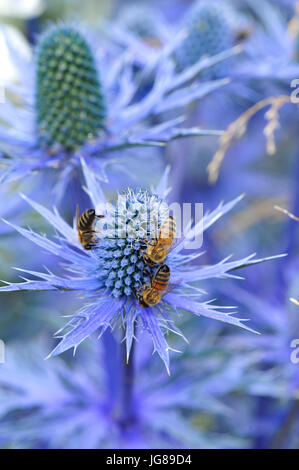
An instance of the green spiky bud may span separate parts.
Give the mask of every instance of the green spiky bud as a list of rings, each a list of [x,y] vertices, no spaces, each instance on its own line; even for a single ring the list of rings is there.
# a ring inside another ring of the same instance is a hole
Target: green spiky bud
[[[60,25],[52,28],[41,37],[39,44],[37,56],[36,87],[36,103],[37,127],[40,141],[49,147],[58,146],[68,150],[73,150],[85,143],[88,139],[96,137],[104,126],[105,112],[104,99],[94,58],[90,48],[82,33],[73,27],[65,25]]]

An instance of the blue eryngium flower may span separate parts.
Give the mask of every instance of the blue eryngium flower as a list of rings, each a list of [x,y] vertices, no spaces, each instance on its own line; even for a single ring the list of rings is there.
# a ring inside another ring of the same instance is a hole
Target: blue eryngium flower
[[[46,362],[42,359],[46,349],[36,344],[11,344],[6,351],[7,362],[1,365],[0,386],[0,447],[27,448],[217,448],[232,448],[248,446],[249,442],[241,436],[236,424],[236,404],[248,389],[261,379],[252,367],[257,359],[256,355],[232,355],[228,349],[221,350],[221,331],[205,327],[196,342],[194,356],[200,356],[201,366],[193,368],[190,358],[177,357],[173,362],[173,374],[170,378],[158,368],[159,364],[152,358],[150,344],[142,337],[137,344],[135,369],[136,375],[133,392],[134,418],[123,427],[121,417],[123,404],[119,395],[122,379],[117,349],[108,357],[101,344],[93,341],[83,346],[73,363],[69,366],[60,358]],[[213,426],[196,423],[196,418],[204,415]],[[226,417],[231,425],[224,427],[217,422]],[[189,368],[189,375],[184,374],[183,364]],[[217,355],[214,348],[210,345],[217,345]]]
[[[164,336],[164,331],[172,331],[182,336],[170,317],[177,315],[179,310],[183,310],[241,327],[253,331],[244,324],[245,320],[233,316],[231,312],[224,310],[208,301],[201,301],[202,291],[197,287],[203,279],[233,277],[230,271],[273,258],[253,259],[254,254],[235,262],[225,259],[213,266],[199,266],[193,262],[203,253],[182,253],[192,238],[208,228],[239,201],[240,197],[227,204],[221,204],[212,212],[205,215],[203,219],[194,225],[168,254],[164,261],[170,268],[171,291],[166,293],[158,304],[152,307],[142,308],[137,301],[137,289],[148,282],[149,273],[143,262],[143,254],[140,245],[148,236],[143,228],[147,219],[147,209],[156,215],[156,220],[163,220],[165,197],[168,192],[166,171],[154,192],[128,190],[124,203],[117,206],[110,205],[105,216],[107,226],[105,231],[108,235],[98,239],[97,247],[86,252],[77,239],[76,228],[71,227],[62,219],[57,211],[52,212],[35,202],[28,199],[29,203],[57,229],[58,233],[54,240],[22,228],[15,227],[17,231],[35,243],[64,261],[64,272],[61,276],[50,272],[38,272],[22,269],[20,270],[40,280],[25,279],[23,283],[10,283],[0,289],[2,291],[58,290],[77,291],[86,298],[86,303],[80,311],[74,315],[64,328],[59,332],[60,342],[49,356],[54,356],[72,348],[76,349],[82,341],[96,331],[101,336],[107,328],[120,323],[124,329],[128,360],[134,336],[134,326],[137,321],[151,335],[154,347],[169,370],[169,346]],[[102,191],[95,177],[82,160],[88,193],[97,214],[106,202]],[[110,220],[118,220],[117,233],[110,228]],[[135,238],[130,235],[131,228]],[[135,237],[139,229],[140,235]]]
[[[225,8],[219,8],[218,2],[205,2],[199,1],[194,4],[188,13],[184,23],[187,33],[186,37],[175,51],[175,58],[180,69],[183,70],[191,65],[193,65],[201,58],[205,56],[212,56],[224,51],[233,47],[234,43],[234,38],[233,31],[227,18],[225,12]],[[215,75],[219,76],[227,75],[231,65],[228,61],[216,66],[210,71]]]
[[[265,80],[273,81],[281,87],[282,85],[288,87],[291,80],[298,75],[298,66],[295,55],[296,45],[288,26],[286,19],[277,6],[277,2],[270,2],[266,0],[251,0],[249,4],[249,8],[252,12],[254,17],[256,18],[254,32],[250,37],[246,44],[245,51],[247,59],[243,65],[237,71],[235,75],[242,79],[250,77],[257,80]],[[270,94],[267,87],[267,96],[271,95]]]
[[[196,68],[189,69],[183,73],[177,73],[169,52],[162,50],[152,78],[152,85],[141,98],[139,93],[142,79],[134,73],[134,52],[121,53],[116,57],[112,46],[105,44],[106,48],[99,48],[99,38],[91,37],[77,26],[60,24],[53,26],[39,38],[34,61],[25,61],[15,49],[13,56],[20,72],[21,83],[11,86],[10,91],[19,98],[18,103],[7,101],[0,106],[1,163],[7,168],[2,172],[2,179],[12,179],[21,178],[37,171],[43,172],[50,168],[55,174],[54,179],[58,193],[63,196],[69,183],[75,179],[80,168],[80,159],[83,154],[87,163],[100,178],[106,179],[104,170],[113,151],[113,162],[121,151],[134,147],[147,146],[163,146],[167,142],[180,137],[208,134],[219,135],[219,131],[204,131],[197,127],[182,128],[183,117],[177,112],[194,100],[227,83],[225,79],[202,84],[191,83],[197,72]],[[173,112],[172,119],[166,121],[164,116],[168,111]],[[149,122],[154,116],[155,124]]]

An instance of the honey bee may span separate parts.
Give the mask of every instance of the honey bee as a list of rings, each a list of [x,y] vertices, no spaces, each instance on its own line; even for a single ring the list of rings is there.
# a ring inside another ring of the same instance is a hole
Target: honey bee
[[[160,263],[162,264],[170,249],[173,243],[176,231],[176,224],[175,220],[171,215],[163,220],[160,229],[159,233],[158,238],[154,240],[154,243],[148,243],[144,255],[144,260],[146,264],[152,267]]]
[[[165,263],[158,268],[151,281],[151,284],[145,284],[141,289],[137,296],[137,300],[142,307],[145,308],[156,305],[160,301],[168,286],[170,277],[170,269]]]
[[[80,210],[77,204],[76,216],[76,220],[78,233],[78,237],[79,241],[83,246],[87,250],[91,250],[95,245],[95,241],[96,239],[94,234],[97,232],[92,228],[96,218],[103,218],[103,215],[96,215],[95,210],[93,209],[87,209],[80,217]]]

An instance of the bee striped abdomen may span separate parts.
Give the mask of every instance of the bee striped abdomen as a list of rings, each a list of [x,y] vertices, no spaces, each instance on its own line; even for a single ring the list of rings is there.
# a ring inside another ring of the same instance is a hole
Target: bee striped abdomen
[[[173,217],[171,216],[170,216],[164,220],[161,226],[159,237],[159,238],[163,240],[169,239],[170,247],[172,243],[175,236],[176,230],[176,223]]]
[[[87,209],[82,215],[79,220],[79,224],[78,225],[81,230],[92,230],[92,225],[95,219],[95,210],[93,209]]]
[[[163,220],[162,224],[160,229],[158,238],[153,243],[149,243],[147,247],[146,251],[144,255],[144,260],[146,264],[152,267],[155,265],[163,262],[172,246],[176,232],[176,224],[175,220],[171,215]]]
[[[79,206],[77,206],[76,217],[78,233],[78,237],[79,241],[86,250],[91,250],[96,244],[95,229],[94,231],[93,225],[95,221],[96,217],[101,218],[104,216],[97,216],[94,209],[88,209],[80,216]]]
[[[151,284],[144,285],[137,297],[137,299],[142,308],[146,308],[152,306],[154,306],[161,301],[162,297],[168,286],[169,281],[170,277],[170,270],[168,266],[164,264],[164,265],[160,266],[154,275],[151,281]]]
[[[170,270],[167,265],[166,266],[165,264],[158,268],[158,269],[152,281],[152,288],[153,288],[160,291],[164,291],[167,287],[169,282],[170,274]]]

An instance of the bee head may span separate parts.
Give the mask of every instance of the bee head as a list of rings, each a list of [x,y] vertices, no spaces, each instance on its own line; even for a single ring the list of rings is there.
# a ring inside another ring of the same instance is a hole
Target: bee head
[[[137,291],[135,295],[137,299],[140,306],[144,308],[147,308],[148,306],[144,301],[142,293],[142,288],[138,288],[140,289],[137,289]]]
[[[88,216],[91,217],[95,216],[95,210],[93,209],[88,209],[87,212]]]

